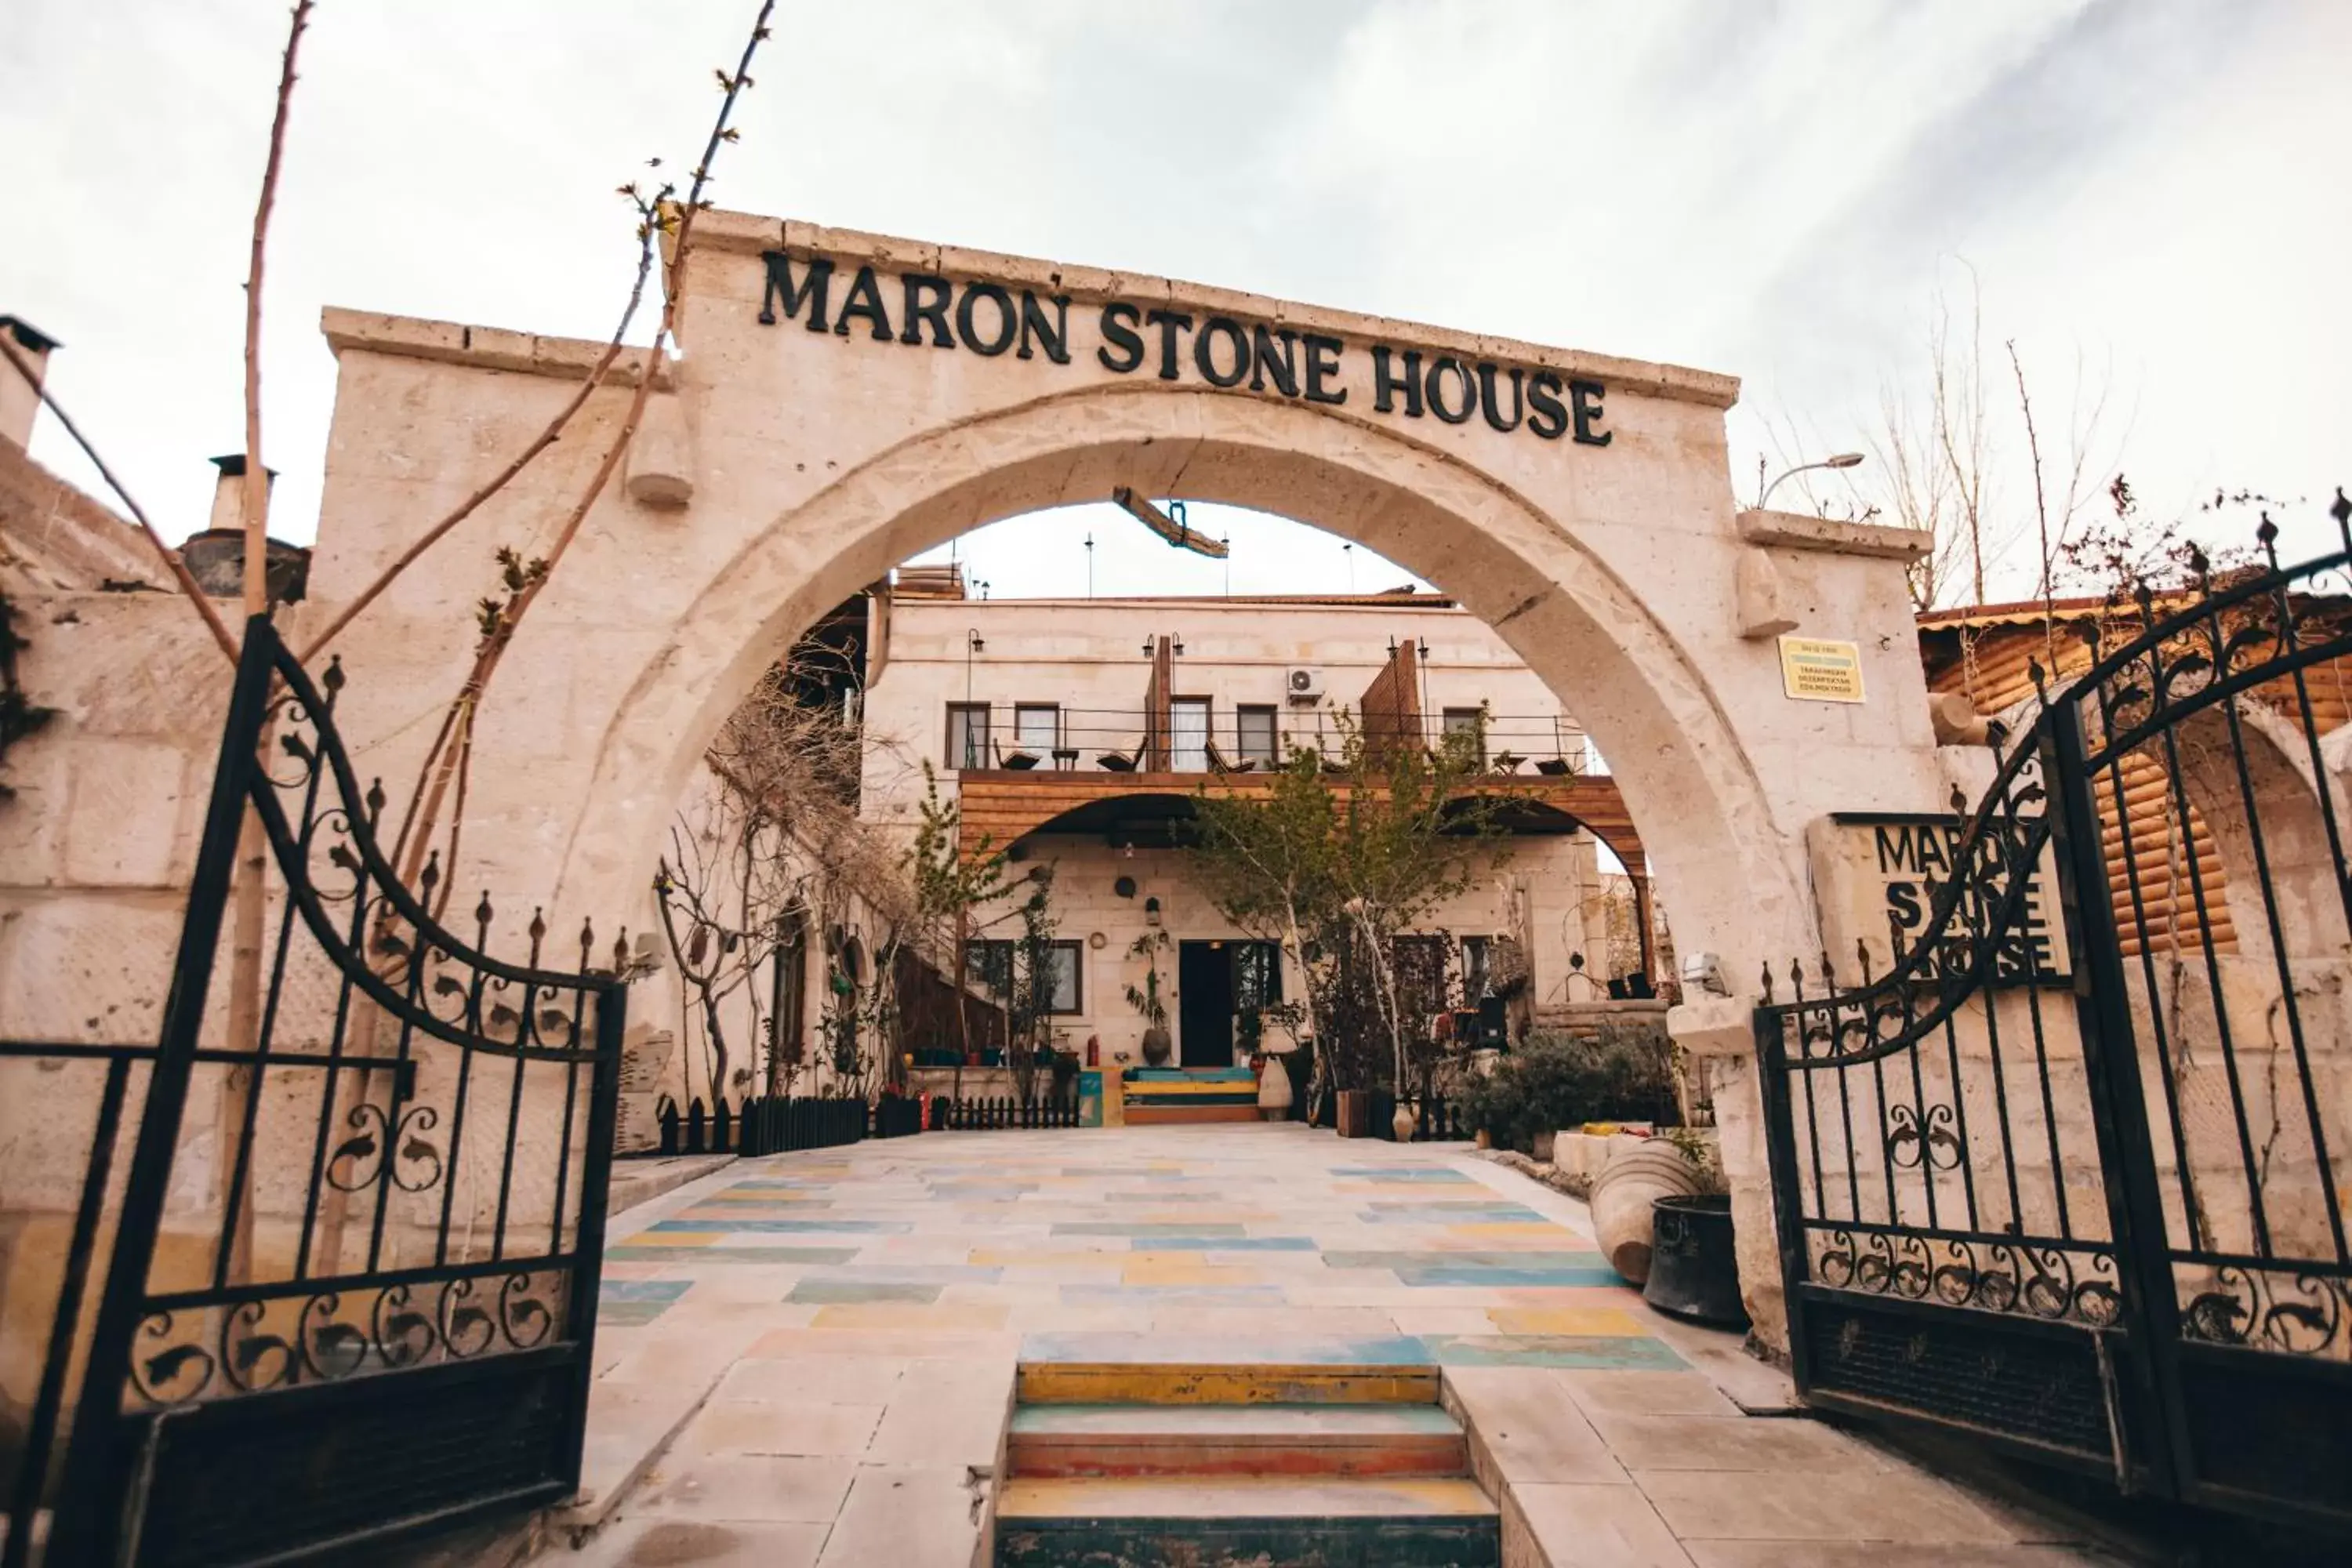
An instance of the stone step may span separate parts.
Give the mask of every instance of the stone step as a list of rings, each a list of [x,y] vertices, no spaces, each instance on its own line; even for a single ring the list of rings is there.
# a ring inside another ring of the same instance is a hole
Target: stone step
[[[1017,1395],[1023,1405],[1434,1405],[1439,1398],[1441,1375],[1435,1365],[1348,1365],[1313,1363],[1237,1364],[1220,1363],[1134,1364],[1067,1362],[1020,1365]]]
[[[1124,1110],[1125,1123],[1133,1126],[1189,1125],[1221,1123],[1255,1122],[1261,1120],[1254,1097],[1247,1101],[1226,1104],[1171,1104],[1164,1102],[1139,1103],[1129,1100]]]
[[[1245,1479],[1206,1481],[1194,1478],[1079,1479],[1014,1479],[1000,1493],[994,1521],[998,1568],[1063,1568],[1113,1563],[1139,1568],[1180,1563],[1188,1568],[1334,1568],[1339,1564],[1387,1564],[1403,1568],[1498,1568],[1501,1555],[1499,1511],[1475,1482],[1459,1479]]]
[[[1008,1438],[1011,1473],[1017,1477],[1443,1477],[1463,1475],[1469,1466],[1464,1428],[1451,1414],[1434,1405],[1034,1405],[1016,1409]]]
[[[1028,1335],[1018,1368],[1018,1399],[1024,1405],[1435,1405],[1439,1398],[1441,1370],[1418,1341],[1402,1337],[1275,1336],[1242,1341],[1215,1336],[1099,1331]]]

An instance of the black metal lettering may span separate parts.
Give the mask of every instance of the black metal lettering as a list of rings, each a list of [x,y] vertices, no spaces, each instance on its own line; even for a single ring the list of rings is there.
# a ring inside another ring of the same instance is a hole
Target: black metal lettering
[[[877,342],[891,342],[893,330],[886,312],[873,268],[861,265],[847,293],[834,328],[835,332],[845,337],[849,331],[849,322],[853,317],[865,319],[871,324],[871,336]]]
[[[1305,395],[1307,401],[1334,405],[1345,405],[1348,394],[1345,386],[1333,390],[1328,386],[1326,378],[1339,374],[1342,344],[1339,339],[1318,334],[1307,334],[1304,340],[1307,353],[1306,363]]]
[[[1160,365],[1158,374],[1160,379],[1171,381],[1178,380],[1177,357],[1177,335],[1180,331],[1189,331],[1193,325],[1192,318],[1187,314],[1161,310],[1156,310],[1145,314],[1145,321],[1160,329]]]
[[[1422,395],[1419,351],[1403,352],[1403,373],[1401,377],[1392,374],[1390,365],[1391,351],[1386,345],[1375,345],[1372,351],[1375,385],[1375,412],[1389,413],[1393,411],[1393,393],[1402,391],[1405,399],[1404,411],[1408,416],[1418,417],[1422,415]]]
[[[1497,418],[1501,405],[1497,390],[1498,367],[1491,363],[1482,362],[1477,368],[1481,403],[1488,426],[1500,432],[1508,433],[1517,428],[1525,416],[1525,372],[1516,366],[1509,371],[1512,394],[1512,411],[1507,424]]]
[[[949,349],[957,346],[946,319],[951,296],[951,286],[946,278],[927,274],[907,274],[903,279],[905,323],[899,341],[909,345],[922,342],[921,324],[930,323],[933,346]]]
[[[1580,445],[1606,446],[1612,440],[1613,431],[1596,432],[1595,426],[1603,416],[1601,401],[1605,389],[1601,383],[1585,380],[1574,380],[1568,384],[1575,427],[1574,440]]]
[[[1050,322],[1032,290],[1023,289],[1021,297],[1020,345],[1015,357],[1024,359],[1033,358],[1032,341],[1033,332],[1050,362],[1060,364],[1071,363],[1066,345],[1066,316],[1069,298],[1066,295],[1053,295],[1054,315]]]
[[[1297,334],[1290,329],[1281,329],[1272,332],[1264,325],[1253,326],[1250,389],[1255,392],[1265,390],[1265,381],[1270,374],[1276,389],[1285,396],[1298,397],[1299,388],[1295,360]]]
[[[834,264],[829,258],[813,258],[807,263],[799,288],[793,288],[790,258],[781,251],[763,252],[767,270],[763,300],[758,321],[764,325],[776,325],[775,305],[781,300],[785,316],[797,318],[804,301],[811,307],[806,327],[812,331],[826,331],[827,294]]]
[[[1213,316],[1207,319],[1194,341],[1194,358],[1201,375],[1213,385],[1221,388],[1231,388],[1239,384],[1248,374],[1251,363],[1250,343],[1239,324],[1228,318]],[[1234,364],[1230,371],[1221,373],[1217,368],[1213,344],[1219,336],[1228,339],[1234,349]]]
[[[1107,343],[1097,349],[1097,361],[1107,369],[1118,374],[1131,373],[1141,364],[1145,352],[1143,341],[1134,329],[1139,318],[1138,307],[1128,303],[1113,300],[1104,306],[1100,319],[1100,331]],[[1121,357],[1114,359],[1111,351],[1116,346]]]
[[[1018,316],[1008,292],[997,284],[982,282],[967,284],[958,306],[957,324],[966,346],[984,357],[994,357],[1011,348],[1019,327]],[[974,302],[984,298],[994,306],[998,315],[997,332],[992,341],[982,342],[974,327]]]
[[[1470,371],[1453,356],[1439,356],[1431,364],[1426,380],[1427,400],[1430,409],[1442,421],[1454,425],[1465,424],[1475,411],[1477,397],[1476,384]],[[1462,404],[1457,409],[1448,409],[1442,389],[1442,375],[1450,371],[1458,382],[1461,389]]]
[[[1529,413],[1528,429],[1540,438],[1554,441],[1565,434],[1569,426],[1569,415],[1560,398],[1564,390],[1562,383],[1557,375],[1548,371],[1538,371],[1530,378],[1528,395]]]

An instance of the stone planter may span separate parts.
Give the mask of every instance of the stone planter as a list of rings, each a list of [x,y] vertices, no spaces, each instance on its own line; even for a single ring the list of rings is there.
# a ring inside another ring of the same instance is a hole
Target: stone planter
[[[1556,1132],[1536,1132],[1532,1139],[1532,1157],[1538,1163],[1554,1163],[1556,1140]]]
[[[1699,1173],[1673,1145],[1654,1140],[1616,1153],[1595,1177],[1589,1204],[1598,1244],[1612,1268],[1630,1283],[1641,1285],[1648,1279],[1652,1264],[1654,1203],[1661,1198],[1696,1194],[1700,1189]]]
[[[1657,1198],[1653,1205],[1654,1236],[1649,1276],[1643,1292],[1645,1301],[1660,1310],[1714,1325],[1744,1330],[1749,1322],[1740,1294],[1729,1196],[1703,1194]]]

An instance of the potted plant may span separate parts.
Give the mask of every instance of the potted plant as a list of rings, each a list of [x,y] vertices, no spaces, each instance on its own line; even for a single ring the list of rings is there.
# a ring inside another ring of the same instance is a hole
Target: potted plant
[[[1164,931],[1153,931],[1137,938],[1129,950],[1129,958],[1141,958],[1148,963],[1141,988],[1130,983],[1125,986],[1125,997],[1147,1024],[1140,1043],[1146,1065],[1156,1068],[1166,1066],[1172,1052],[1172,1043],[1167,1026],[1167,1008],[1160,993],[1159,954],[1171,944]]]
[[[1654,1142],[1670,1146],[1697,1174],[1696,1191],[1659,1195],[1653,1200],[1651,1256],[1643,1293],[1645,1301],[1664,1311],[1726,1327],[1745,1328],[1748,1322],[1739,1289],[1735,1237],[1728,1197],[1713,1146],[1695,1129],[1670,1129]]]

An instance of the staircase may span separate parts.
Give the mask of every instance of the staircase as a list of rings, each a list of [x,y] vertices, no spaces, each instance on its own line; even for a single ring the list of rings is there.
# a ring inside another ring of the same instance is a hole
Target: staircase
[[[1375,1563],[1425,1568],[1496,1568],[1501,1560],[1498,1510],[1470,1476],[1465,1430],[1439,1404],[1439,1372],[1431,1365],[1024,1363],[1008,1446],[1008,1479],[997,1500],[995,1563],[1003,1568],[1337,1568]]]
[[[1256,1079],[1247,1067],[1215,1068],[1133,1068],[1125,1075],[1122,1083],[1124,1120],[1129,1126],[1248,1121],[1258,1121]]]

